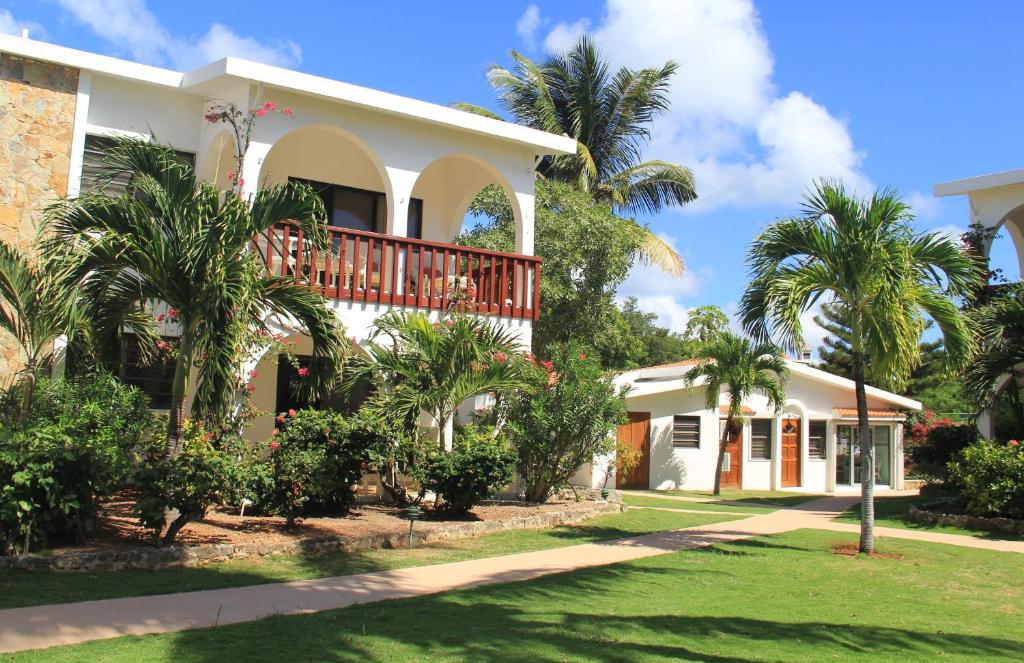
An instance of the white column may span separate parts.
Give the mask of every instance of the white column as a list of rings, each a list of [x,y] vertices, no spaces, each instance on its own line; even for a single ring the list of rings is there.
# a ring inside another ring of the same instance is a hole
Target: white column
[[[260,187],[260,176],[262,165],[273,145],[269,143],[254,141],[250,143],[243,160],[241,176],[242,180],[241,193],[243,199],[251,201]]]
[[[986,409],[979,413],[976,423],[976,425],[982,437],[988,440],[994,439],[994,419],[992,410]]]
[[[782,421],[783,415],[776,415],[772,421],[773,429],[770,468],[770,488],[777,491],[781,486],[781,449]]]
[[[79,75],[72,138],[70,161],[66,192],[68,197],[77,197],[81,191],[81,181],[84,158],[84,150],[91,91],[91,73],[80,70]]]
[[[516,243],[515,250],[516,254],[534,256],[535,198],[531,188],[530,192],[516,192],[515,197],[518,208],[518,216],[516,224]]]
[[[389,198],[387,202],[388,206],[386,233],[401,237],[408,237],[408,212],[413,190],[420,175],[420,171],[413,171],[387,166],[385,170],[390,184]]]

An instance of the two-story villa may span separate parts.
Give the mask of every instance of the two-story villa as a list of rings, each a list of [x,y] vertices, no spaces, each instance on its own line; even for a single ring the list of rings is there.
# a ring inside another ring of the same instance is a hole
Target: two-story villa
[[[446,309],[455,289],[474,283],[481,313],[518,332],[522,345],[530,347],[532,323],[538,316],[540,259],[534,256],[534,170],[540,156],[575,152],[575,140],[363,87],[234,58],[225,58],[188,72],[171,71],[19,37],[0,35],[0,236],[27,247],[42,209],[57,196],[74,196],[94,185],[99,151],[110,136],[135,134],[170,144],[194,164],[199,176],[227,189],[234,164],[234,141],[225,126],[204,121],[204,113],[213,101],[235,103],[243,112],[271,100],[292,114],[269,114],[258,121],[240,173],[246,197],[265,185],[299,179],[313,184],[328,208],[330,250],[304,259],[301,238],[287,225],[256,241],[271,270],[279,274],[301,274],[324,293],[356,344],[365,340],[375,318],[392,307],[437,313]],[[511,202],[517,225],[514,255],[469,249],[449,243],[461,230],[469,202],[483,187],[500,184]],[[254,402],[261,409],[276,413],[289,405],[290,364],[267,357],[256,366]],[[128,347],[122,377],[148,391],[158,407],[169,398],[169,372],[162,366],[138,367]],[[0,355],[0,373],[7,374],[18,367],[17,351],[5,340]],[[252,433],[257,439],[269,434],[273,418],[265,417]],[[297,338],[297,353],[309,352],[307,339]]]

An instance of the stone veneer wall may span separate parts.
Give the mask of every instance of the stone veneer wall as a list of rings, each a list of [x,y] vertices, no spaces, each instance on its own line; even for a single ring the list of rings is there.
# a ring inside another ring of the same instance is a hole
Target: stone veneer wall
[[[57,197],[66,195],[67,190],[79,74],[78,70],[0,53],[0,239],[23,249],[30,248],[42,209]],[[8,335],[2,334],[0,338],[0,384],[7,382],[14,371],[20,368],[21,360],[16,345]]]

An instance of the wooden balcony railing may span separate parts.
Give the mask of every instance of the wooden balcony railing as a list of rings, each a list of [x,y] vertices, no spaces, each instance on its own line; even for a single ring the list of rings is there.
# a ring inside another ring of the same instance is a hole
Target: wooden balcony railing
[[[477,313],[506,317],[537,320],[539,311],[540,258],[458,246],[415,239],[328,226],[328,250],[315,251],[304,238],[301,229],[291,224],[278,224],[253,241],[264,258],[271,274],[296,277],[331,298],[346,301],[447,310],[458,300],[472,298],[470,305]]]

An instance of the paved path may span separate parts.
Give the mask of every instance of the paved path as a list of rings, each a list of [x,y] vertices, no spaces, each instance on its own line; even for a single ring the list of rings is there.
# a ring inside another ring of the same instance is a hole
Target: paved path
[[[857,497],[828,497],[788,508],[721,523],[608,541],[445,564],[328,578],[204,591],[0,610],[0,653],[130,635],[175,631],[256,620],[274,614],[292,615],[345,607],[355,604],[437,593],[479,585],[526,580],[550,574],[629,561],[675,551],[806,528],[857,532],[857,526],[830,521],[857,501]],[[910,530],[878,528],[878,535],[955,544],[997,550],[1024,552],[1024,542],[1004,542]]]

